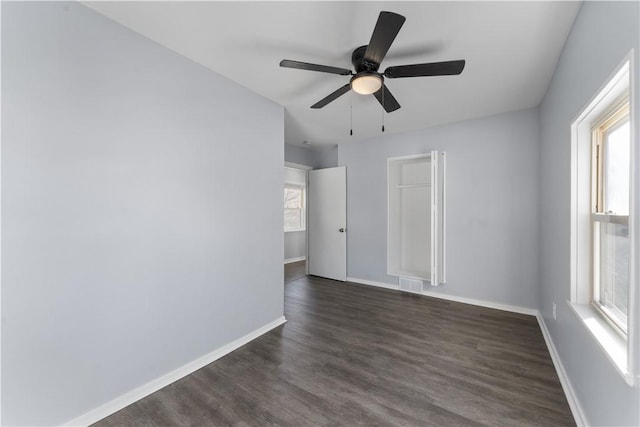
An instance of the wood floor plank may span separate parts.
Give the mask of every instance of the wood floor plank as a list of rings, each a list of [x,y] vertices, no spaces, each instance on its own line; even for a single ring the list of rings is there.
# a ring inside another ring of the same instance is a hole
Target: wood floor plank
[[[304,262],[285,265],[285,312],[288,322],[217,361],[97,423],[97,427],[126,426],[338,426],[571,426],[575,424],[535,317],[354,284],[304,276]]]

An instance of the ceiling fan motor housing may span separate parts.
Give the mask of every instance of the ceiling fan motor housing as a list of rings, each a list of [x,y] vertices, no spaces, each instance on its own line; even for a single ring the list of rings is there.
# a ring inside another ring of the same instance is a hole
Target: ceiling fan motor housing
[[[368,45],[364,45],[357,48],[353,51],[351,60],[354,67],[356,73],[365,72],[377,72],[380,65],[372,62],[366,61],[364,58],[364,56]]]

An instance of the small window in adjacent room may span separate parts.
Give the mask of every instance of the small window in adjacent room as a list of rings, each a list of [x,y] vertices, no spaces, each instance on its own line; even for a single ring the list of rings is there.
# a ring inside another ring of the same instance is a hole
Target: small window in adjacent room
[[[299,231],[305,229],[305,212],[304,208],[305,204],[305,192],[303,187],[285,185],[284,192],[284,231]]]
[[[631,101],[633,90],[630,77],[633,63],[633,52],[626,59],[583,110],[571,126],[571,292],[570,307],[598,343],[609,359],[631,386],[634,382],[635,361],[638,357],[632,340],[638,339],[638,311],[631,302],[637,286],[638,268],[631,254],[637,253],[636,233],[632,229],[636,216],[633,195],[639,191],[632,177],[639,166],[633,159],[637,147],[633,147],[635,123],[634,106]]]

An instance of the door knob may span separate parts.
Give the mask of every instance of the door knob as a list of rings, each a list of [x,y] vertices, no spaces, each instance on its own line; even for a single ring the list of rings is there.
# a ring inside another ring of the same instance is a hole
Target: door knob
[[[345,231],[345,229],[343,228],[339,228],[339,230],[338,231],[342,233],[346,232]]]

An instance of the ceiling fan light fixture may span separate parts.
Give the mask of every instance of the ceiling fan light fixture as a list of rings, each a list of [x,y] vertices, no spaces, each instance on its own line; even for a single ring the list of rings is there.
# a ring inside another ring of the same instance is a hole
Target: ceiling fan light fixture
[[[402,108],[393,95],[383,83],[385,78],[400,78],[457,75],[462,73],[466,63],[464,59],[460,60],[391,66],[386,68],[383,72],[379,72],[379,68],[405,21],[404,16],[388,11],[381,11],[368,44],[358,47],[352,52],[351,59],[354,72],[348,69],[284,59],[280,63],[281,67],[334,74],[345,76],[352,76],[350,81],[312,105],[311,109],[320,109],[352,90],[358,94],[367,95],[372,94],[382,106],[385,112],[390,113]]]
[[[372,94],[378,91],[382,86],[382,76],[376,73],[359,73],[351,79],[351,89],[357,93],[363,95],[367,95]]]

